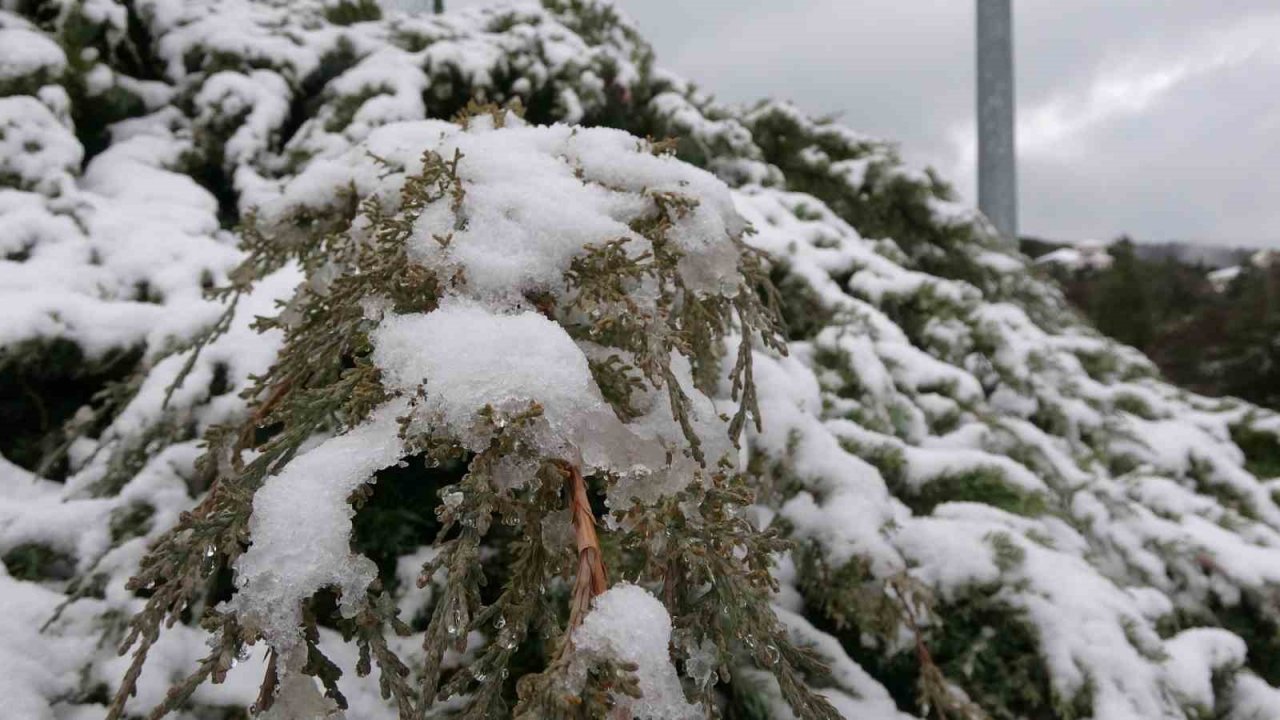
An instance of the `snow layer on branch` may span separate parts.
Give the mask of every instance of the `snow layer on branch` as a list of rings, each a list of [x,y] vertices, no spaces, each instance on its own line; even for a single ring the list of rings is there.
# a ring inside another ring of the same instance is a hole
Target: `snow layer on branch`
[[[13,152],[0,150],[0,179],[8,167],[18,180],[18,189],[0,189],[0,230],[5,254],[21,260],[0,263],[0,341],[7,345],[33,340],[64,338],[77,344],[91,359],[113,349],[141,346],[156,350],[198,331],[189,320],[206,318],[213,305],[202,297],[202,283],[221,281],[240,256],[231,237],[218,231],[217,201],[188,176],[172,171],[190,145],[172,127],[183,122],[173,109],[120,123],[115,128],[117,141],[90,161],[82,178],[75,182],[83,151],[77,140],[43,104],[29,97],[0,98],[0,126],[8,116],[19,130],[5,133],[0,145],[14,142]],[[44,196],[56,189],[57,197]]]
[[[894,701],[885,688],[856,663],[849,659],[837,640],[816,628],[801,615],[788,610],[778,609],[777,614],[797,643],[815,653],[828,667],[831,686],[819,688],[819,692],[828,699],[843,717],[870,720],[905,720],[911,716],[899,711]],[[796,717],[779,695],[771,698],[770,717],[782,719]],[[755,675],[773,689],[778,683],[769,674],[757,671]]]
[[[1147,361],[1072,327],[1057,333],[1011,303],[989,303],[979,289],[901,267],[830,215],[818,199],[751,187],[736,195],[745,215],[762,229],[751,241],[786,257],[789,272],[835,317],[812,341],[793,344],[796,360],[757,359],[766,432],[752,439],[755,447],[787,460],[787,468],[804,488],[781,507],[796,536],[817,543],[827,565],[864,561],[876,576],[905,571],[939,595],[944,605],[929,623],[948,624],[947,606],[981,602],[985,588],[1000,587],[999,602],[1030,623],[1055,690],[1067,698],[1088,695],[1094,718],[1181,716],[1181,707],[1215,706],[1209,679],[1239,661],[1232,641],[1161,640],[1154,623],[1189,601],[1188,588],[1239,603],[1234,583],[1259,589],[1274,586],[1267,574],[1277,547],[1271,500],[1258,480],[1245,472],[1227,426],[1240,418],[1227,404],[1216,412],[1144,377]],[[1072,499],[1067,518],[1023,517],[966,499],[984,468],[999,469],[998,481],[1019,493],[1033,493],[1051,506]],[[1157,488],[1135,476],[1118,483],[1094,463],[1083,434],[1106,439],[1108,448],[1181,479]],[[885,491],[887,480],[907,503],[940,475],[962,479],[950,492],[956,501],[909,512]],[[1204,492],[1224,487],[1258,518],[1242,537]],[[1233,582],[1207,581],[1175,558],[1159,558],[1153,547],[1202,547],[1206,563]],[[1117,364],[1116,376],[1092,375],[1084,370],[1102,356]],[[909,334],[899,323],[905,311],[929,318]],[[1142,504],[1124,499],[1126,486],[1146,488]],[[849,296],[827,278],[852,273]],[[985,256],[985,267],[1016,274],[1015,263],[993,263]],[[1155,418],[1156,422],[1117,409],[1122,401]],[[1164,589],[1128,588],[1135,576]],[[860,457],[873,459],[877,466],[855,470]],[[803,208],[804,221],[789,217],[789,208]],[[1122,557],[1098,562],[1098,552]]]
[[[63,70],[66,64],[65,54],[56,42],[42,34],[22,27],[5,28],[0,25],[0,82],[18,80],[34,74],[47,73],[48,79]]]
[[[73,134],[45,104],[30,96],[0,98],[0,187],[13,186],[21,190],[33,190],[47,194],[56,194],[67,175],[78,168],[83,156],[83,149]]]
[[[377,409],[367,421],[349,431],[325,441],[292,460],[279,474],[270,477],[254,496],[249,549],[237,560],[235,581],[239,590],[232,603],[245,621],[260,628],[268,643],[287,659],[301,642],[302,601],[324,587],[334,587],[341,591],[341,606],[345,611],[362,602],[369,583],[377,576],[371,560],[353,553],[350,547],[351,522],[355,512],[348,500],[353,491],[372,480],[374,473],[397,462],[403,454],[397,419],[406,409],[404,401],[393,401]]]
[[[518,414],[537,403],[547,426],[540,439],[540,452],[553,456],[562,455],[568,448],[579,445],[590,427],[617,421],[597,390],[584,355],[560,325],[533,311],[510,315],[496,314],[480,305],[458,301],[426,314],[387,317],[373,336],[374,359],[393,387],[412,393],[420,383],[425,383],[426,411],[439,418],[444,434],[463,439],[463,444],[473,451],[483,450],[489,439],[486,432],[477,436],[477,412],[488,406],[501,413]]]
[[[1216,673],[1227,672],[1237,669],[1243,664],[1248,649],[1238,636],[1217,628],[1195,628],[1181,632],[1166,643],[1165,648],[1169,655],[1164,664],[1172,686],[1179,695],[1198,706],[1206,709],[1215,707],[1215,693],[1211,680]]]
[[[635,664],[637,681],[642,697],[638,699],[618,698],[630,715],[640,720],[692,720],[703,717],[705,713],[700,706],[687,702],[670,655],[671,619],[662,603],[645,589],[626,583],[619,583],[594,600],[591,610],[573,634],[574,646],[581,651],[596,652],[620,662]]]
[[[626,224],[647,214],[650,193],[677,192],[698,200],[690,213],[677,219],[670,238],[687,254],[683,272],[685,282],[696,292],[718,292],[738,286],[737,251],[729,239],[740,235],[744,226],[723,183],[710,175],[677,160],[642,151],[634,135],[610,129],[580,129],[558,124],[550,128],[521,128],[500,132],[460,133],[447,137],[439,152],[445,159],[460,151],[459,173],[467,192],[461,211],[466,226],[458,230],[451,215],[425,213],[419,220],[414,255],[430,268],[456,262],[465,272],[473,291],[482,296],[515,294],[531,290],[549,290],[561,284],[570,260],[586,247],[618,238],[641,240]],[[453,235],[447,248],[433,239]]]
[[[696,293],[722,293],[741,283],[735,243],[746,225],[735,208],[726,186],[712,175],[672,158],[647,152],[644,142],[625,132],[605,128],[527,127],[515,116],[506,116],[504,130],[487,129],[488,117],[471,119],[468,132],[440,122],[392,123],[371,132],[363,146],[312,162],[298,178],[276,191],[265,185],[255,190],[254,200],[269,220],[299,207],[324,208],[352,181],[358,192],[393,199],[404,176],[379,165],[370,154],[413,173],[421,168],[421,152],[431,149],[447,161],[459,156],[457,173],[465,192],[456,214],[448,202],[431,205],[417,220],[409,257],[447,278],[461,269],[471,295],[479,299],[517,307],[529,291],[562,292],[569,263],[591,246],[625,238],[633,257],[648,250],[648,242],[628,225],[653,214],[654,194],[675,193],[696,199],[696,206],[673,220],[669,238],[685,255],[680,267],[685,284]]]

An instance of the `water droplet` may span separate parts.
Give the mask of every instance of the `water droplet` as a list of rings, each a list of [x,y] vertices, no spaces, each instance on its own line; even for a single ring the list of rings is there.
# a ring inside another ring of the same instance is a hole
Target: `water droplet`
[[[508,630],[505,630],[499,634],[498,643],[503,650],[511,650],[515,648],[517,644],[517,638],[515,633]]]
[[[763,651],[763,655],[766,662],[770,665],[776,665],[779,659],[779,653],[777,648],[773,645],[769,644],[764,646]]]
[[[446,626],[447,633],[452,637],[456,637],[467,632],[468,618],[465,609],[461,607],[453,607],[449,614]]]

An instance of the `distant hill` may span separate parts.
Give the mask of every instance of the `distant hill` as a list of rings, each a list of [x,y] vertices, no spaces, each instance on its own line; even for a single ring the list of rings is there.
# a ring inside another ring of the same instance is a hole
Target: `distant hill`
[[[1156,243],[1134,242],[1134,252],[1139,259],[1146,261],[1172,260],[1189,265],[1203,265],[1210,269],[1226,267],[1243,263],[1257,250],[1238,247],[1219,247],[1180,241],[1169,241]],[[1020,238],[1020,249],[1031,258],[1036,259],[1045,254],[1059,249],[1073,247],[1076,243],[1043,239],[1029,236]]]

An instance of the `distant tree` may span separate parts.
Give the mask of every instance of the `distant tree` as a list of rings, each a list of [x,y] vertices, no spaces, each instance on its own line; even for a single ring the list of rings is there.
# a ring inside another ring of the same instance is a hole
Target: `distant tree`
[[[1147,346],[1152,336],[1152,314],[1149,290],[1141,262],[1136,257],[1132,240],[1124,236],[1108,249],[1114,261],[1110,270],[1101,277],[1093,296],[1090,314],[1102,332],[1120,341],[1141,349]]]

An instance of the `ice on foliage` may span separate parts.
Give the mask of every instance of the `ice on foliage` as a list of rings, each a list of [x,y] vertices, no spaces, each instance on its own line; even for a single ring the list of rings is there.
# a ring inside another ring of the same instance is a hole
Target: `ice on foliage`
[[[662,603],[644,588],[626,583],[619,583],[594,600],[590,611],[572,636],[575,647],[579,650],[598,653],[621,663],[633,663],[636,667],[636,678],[641,697],[637,699],[616,698],[627,710],[629,716],[642,720],[693,720],[704,716],[704,710],[686,699],[670,655],[672,624],[671,619]]]
[[[299,674],[290,674],[282,679],[271,708],[257,716],[261,720],[338,720],[345,718],[345,714],[337,707],[334,701],[324,696],[317,686],[314,678]]]

